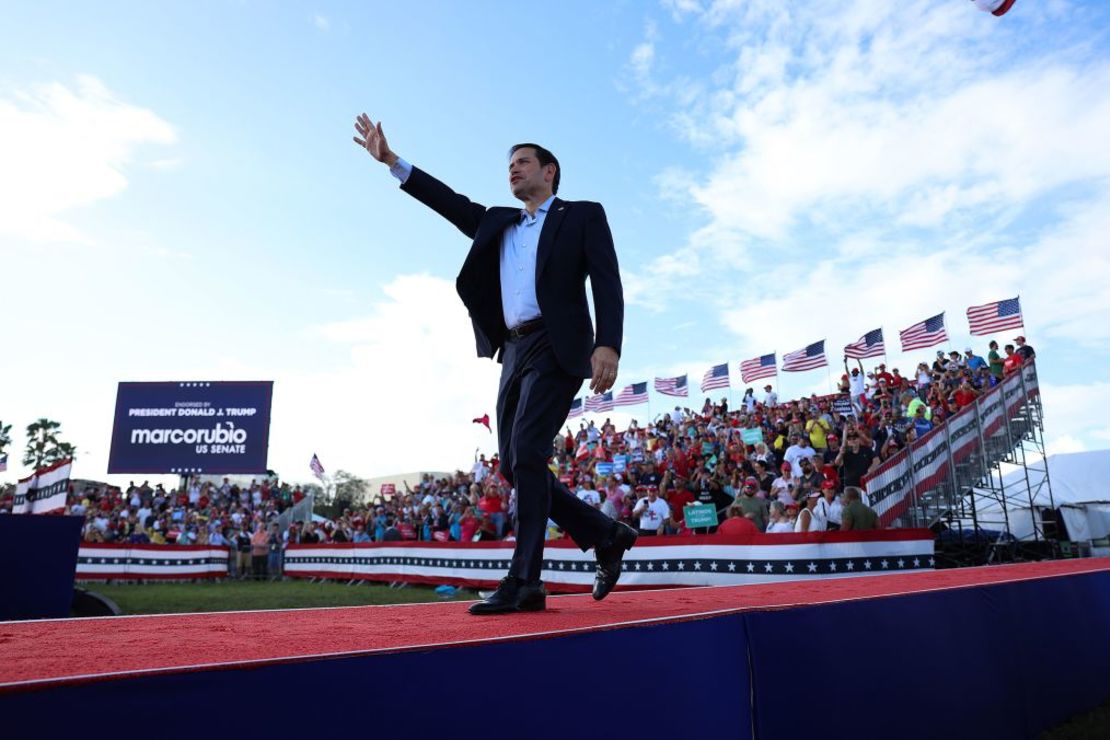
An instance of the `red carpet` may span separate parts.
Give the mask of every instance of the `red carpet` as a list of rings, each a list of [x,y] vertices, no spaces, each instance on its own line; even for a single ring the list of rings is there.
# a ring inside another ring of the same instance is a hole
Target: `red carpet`
[[[224,666],[304,660],[311,657],[391,652],[503,640],[519,640],[663,621],[694,619],[711,614],[802,606],[1109,570],[1110,559],[1087,559],[946,570],[931,572],[764,585],[616,592],[599,604],[586,595],[549,597],[547,611],[542,613],[479,618],[468,615],[464,603],[452,602],[396,606],[288,610],[0,623],[0,689],[13,690],[21,685],[90,680],[137,673],[194,670]]]

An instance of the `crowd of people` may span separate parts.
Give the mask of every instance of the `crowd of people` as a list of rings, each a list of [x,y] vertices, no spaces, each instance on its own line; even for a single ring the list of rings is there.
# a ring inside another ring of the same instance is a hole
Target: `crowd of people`
[[[866,478],[882,463],[965,407],[1036,355],[1020,336],[1002,355],[993,341],[985,358],[971,350],[939,352],[931,363],[920,362],[911,375],[880,362],[871,372],[845,358],[837,394],[781,402],[770,384],[757,399],[755,388],[748,388],[735,409],[725,397],[695,410],[678,406],[643,426],[634,420],[622,431],[610,422],[581,421],[554,440],[551,468],[560,481],[582,500],[647,535],[772,533],[872,529],[879,525],[865,493]],[[88,542],[227,545],[235,554],[230,570],[236,577],[271,578],[280,574],[282,549],[293,543],[355,543],[421,540],[435,542],[511,539],[516,493],[499,473],[499,456],[479,456],[470,469],[440,478],[429,474],[395,494],[353,504],[327,522],[294,522],[282,529],[276,524],[280,513],[305,497],[299,488],[265,479],[244,486],[191,479],[183,490],[166,491],[159,485],[91,486],[70,494],[67,513],[86,517],[82,537]],[[717,526],[687,527],[686,505],[710,505],[720,518]],[[562,536],[552,521],[548,536]]]

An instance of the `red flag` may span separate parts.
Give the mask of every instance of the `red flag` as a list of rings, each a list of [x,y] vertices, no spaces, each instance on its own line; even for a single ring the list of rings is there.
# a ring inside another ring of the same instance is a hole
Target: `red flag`
[[[492,430],[490,424],[489,414],[487,413],[481,417],[472,419],[472,423],[481,424],[485,426],[490,433],[492,433]]]

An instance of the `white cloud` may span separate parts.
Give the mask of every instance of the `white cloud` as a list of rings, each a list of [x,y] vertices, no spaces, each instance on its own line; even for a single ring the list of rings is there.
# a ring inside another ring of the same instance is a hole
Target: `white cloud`
[[[721,325],[745,342],[740,353],[794,349],[826,335],[831,356],[877,323],[886,326],[888,346],[896,343],[898,330],[941,310],[948,310],[950,334],[966,332],[963,310],[970,304],[1021,294],[1029,334],[1103,347],[1110,336],[1110,253],[1103,244],[1110,225],[1110,149],[1099,143],[1110,128],[1110,65],[1063,32],[1038,50],[1028,49],[1025,33],[958,3],[870,0],[793,3],[720,1],[702,9],[692,3],[664,3],[676,18],[694,23],[721,51],[716,71],[699,77],[714,84],[677,93],[674,81],[656,80],[656,90],[670,96],[671,120],[680,137],[711,154],[705,171],[665,169],[656,180],[666,198],[683,198],[706,218],[682,243],[630,276],[630,302],[652,301],[653,308],[706,279],[735,288],[713,299]],[[678,63],[657,43],[651,57],[655,71]],[[1042,23],[1036,10],[1022,22]]]
[[[271,439],[271,465],[280,465],[283,474],[296,477],[314,451],[331,470],[341,468],[369,476],[419,470],[451,470],[469,465],[477,446],[488,455],[496,451],[496,423],[493,435],[471,420],[488,412],[494,418],[500,365],[476,356],[470,321],[451,281],[426,275],[401,275],[390,282],[368,315],[318,327],[314,333],[322,339],[349,347],[349,363],[326,372],[280,378],[275,385],[275,414]]]
[[[29,89],[0,92],[0,192],[0,235],[33,241],[88,241],[87,237],[65,220],[66,213],[120,193],[128,186],[126,168],[136,163],[137,150],[145,144],[169,145],[177,140],[174,128],[152,111],[123,101],[94,76],[79,76],[73,88],[58,82]],[[150,166],[165,168],[157,159]]]

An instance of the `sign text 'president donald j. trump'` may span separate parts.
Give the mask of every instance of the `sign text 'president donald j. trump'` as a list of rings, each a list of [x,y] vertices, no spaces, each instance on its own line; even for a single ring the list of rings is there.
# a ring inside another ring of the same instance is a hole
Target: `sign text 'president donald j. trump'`
[[[189,382],[119,383],[108,473],[263,473],[266,469],[273,381],[252,382]]]

